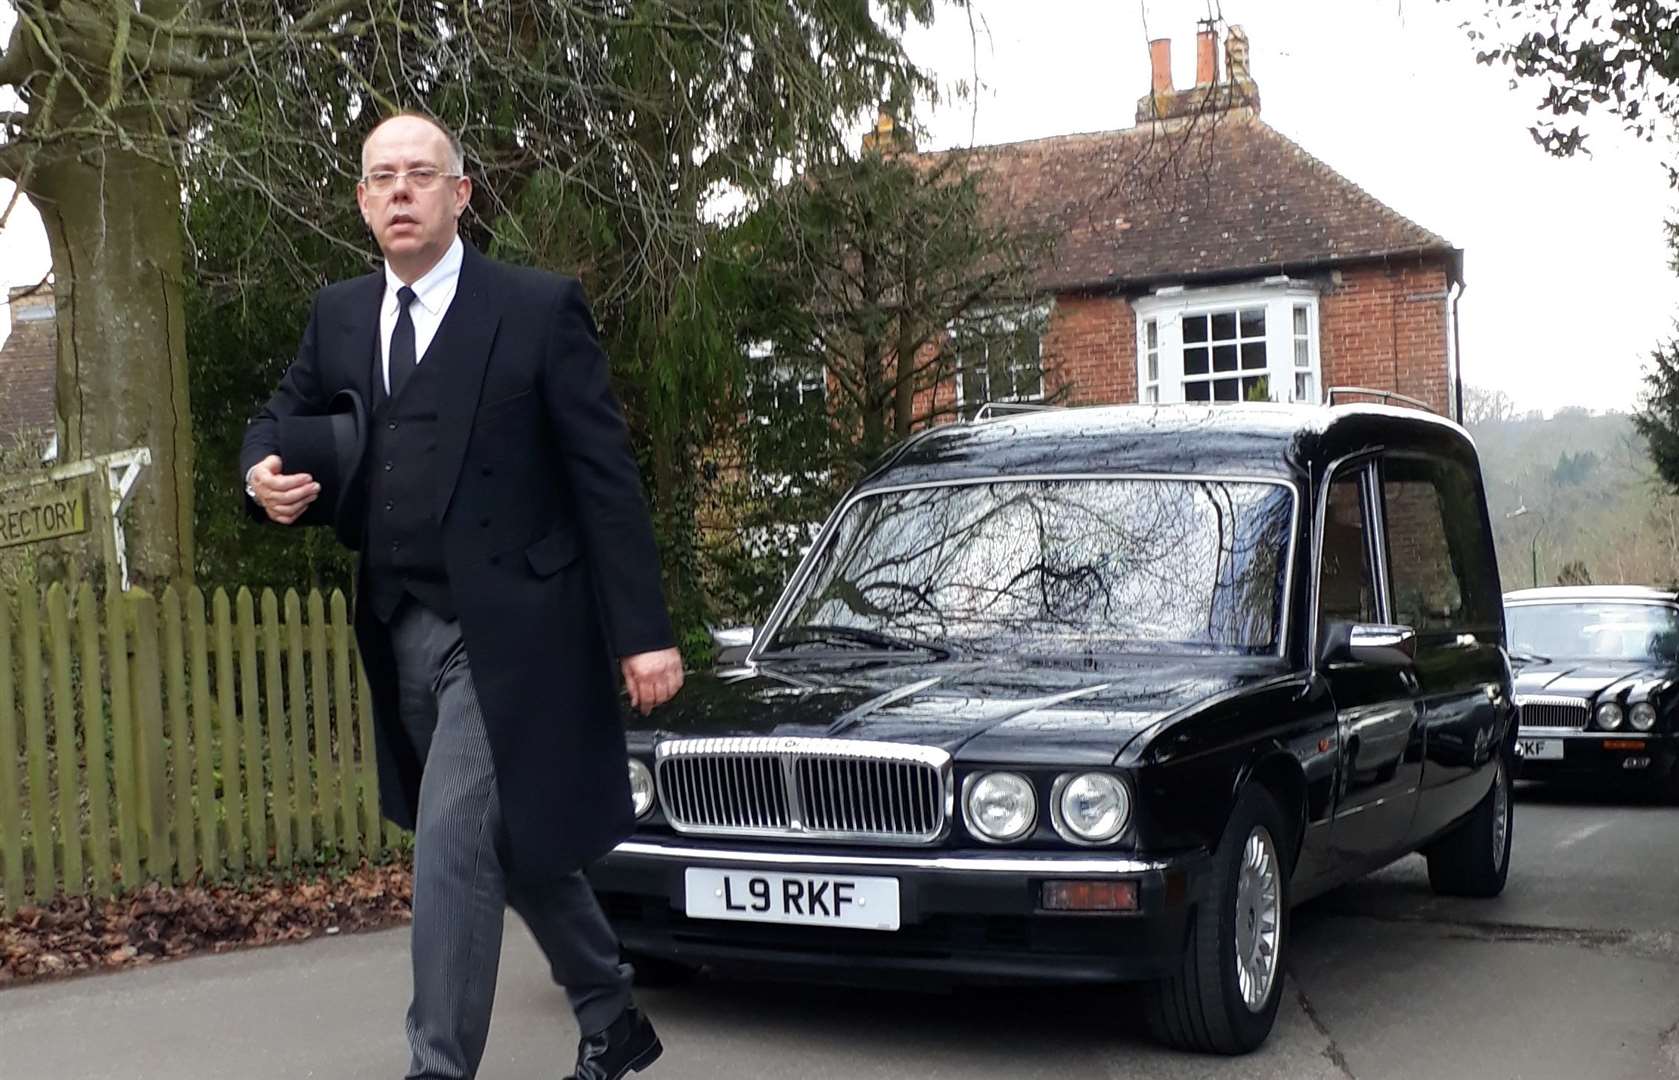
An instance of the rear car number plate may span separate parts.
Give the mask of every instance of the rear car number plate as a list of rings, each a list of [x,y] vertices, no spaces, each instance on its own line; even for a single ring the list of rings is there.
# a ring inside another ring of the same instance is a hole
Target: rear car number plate
[[[813,874],[794,874],[689,867],[685,872],[686,913],[688,917],[894,931],[900,928],[899,881],[886,877],[847,877]]]
[[[1518,738],[1516,745],[1517,754],[1525,760],[1562,760],[1564,756],[1564,745],[1562,739],[1526,738]]]

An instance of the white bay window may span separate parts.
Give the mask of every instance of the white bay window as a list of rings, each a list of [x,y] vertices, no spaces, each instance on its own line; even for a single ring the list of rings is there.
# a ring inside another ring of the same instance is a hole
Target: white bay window
[[[1273,279],[1253,285],[1204,289],[1170,288],[1133,301],[1137,322],[1138,400],[1145,402],[1233,402],[1257,400],[1318,403],[1322,400],[1318,339],[1318,297],[1314,288],[1284,279]]]

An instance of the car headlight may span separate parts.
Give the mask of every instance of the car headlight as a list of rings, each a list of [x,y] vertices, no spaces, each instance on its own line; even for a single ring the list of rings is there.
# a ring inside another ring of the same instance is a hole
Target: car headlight
[[[1597,725],[1600,729],[1610,731],[1618,729],[1622,724],[1624,717],[1623,710],[1619,704],[1612,702],[1607,702],[1598,706],[1595,716]]]
[[[1652,730],[1656,722],[1657,714],[1654,706],[1648,702],[1641,702],[1630,708],[1629,721],[1632,728],[1645,732]]]
[[[1002,842],[1017,840],[1029,833],[1036,823],[1037,815],[1036,794],[1031,783],[1024,777],[1013,773],[995,772],[974,776],[968,782],[964,802],[968,825],[978,834],[987,839]]]
[[[1078,843],[1103,843],[1117,837],[1128,824],[1131,810],[1131,800],[1127,786],[1121,779],[1109,773],[1092,772],[1062,777],[1057,783],[1055,798],[1055,824],[1064,837]]]
[[[639,760],[632,757],[629,761],[629,777],[633,808],[637,820],[646,817],[652,810],[655,800],[655,786],[653,776],[647,766]]]

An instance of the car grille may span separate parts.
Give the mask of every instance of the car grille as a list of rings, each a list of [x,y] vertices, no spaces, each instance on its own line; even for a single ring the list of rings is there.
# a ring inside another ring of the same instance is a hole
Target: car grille
[[[928,844],[944,837],[952,805],[952,770],[948,753],[934,748],[833,739],[752,737],[666,741],[657,745],[656,781],[661,807],[677,832],[699,835],[750,835],[896,844]]]
[[[1534,729],[1579,731],[1586,727],[1589,713],[1587,702],[1578,698],[1538,695],[1517,695],[1515,701],[1520,710],[1519,726],[1523,730]]]

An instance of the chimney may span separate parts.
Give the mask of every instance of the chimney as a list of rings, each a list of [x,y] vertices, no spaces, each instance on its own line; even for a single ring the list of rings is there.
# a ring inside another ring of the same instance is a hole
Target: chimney
[[[907,128],[900,127],[888,105],[882,104],[879,109],[877,121],[874,127],[862,137],[861,145],[863,153],[878,152],[887,156],[900,152],[914,152],[916,148],[914,137]]]
[[[1152,75],[1152,94],[1159,96],[1167,96],[1173,92],[1173,84],[1171,66],[1171,39],[1162,38],[1149,41],[1149,45]]]
[[[1228,77],[1230,83],[1253,82],[1249,66],[1249,46],[1248,37],[1241,26],[1231,26],[1228,33],[1225,48]]]
[[[55,298],[51,282],[39,285],[12,286],[8,293],[8,301],[12,323],[51,320],[55,313]]]
[[[1197,66],[1196,87],[1204,87],[1211,85],[1217,81],[1217,36],[1211,20],[1202,20],[1197,35]]]

